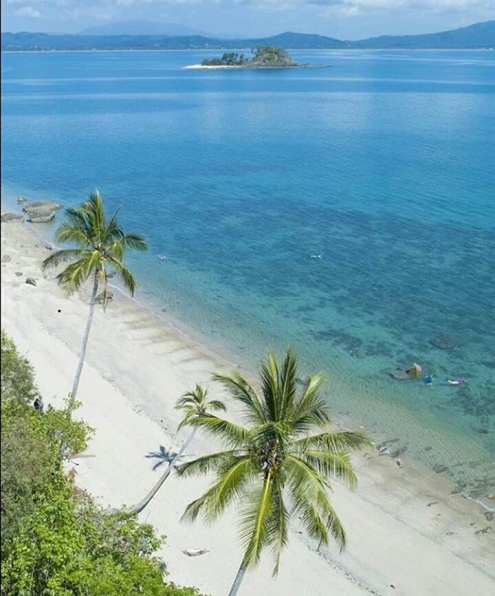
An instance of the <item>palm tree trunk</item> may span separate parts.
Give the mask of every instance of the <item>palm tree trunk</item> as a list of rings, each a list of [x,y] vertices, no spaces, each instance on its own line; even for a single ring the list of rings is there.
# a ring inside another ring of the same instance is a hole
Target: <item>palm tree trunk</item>
[[[163,484],[170,474],[176,462],[177,462],[193,439],[198,428],[193,428],[192,432],[187,439],[183,444],[178,452],[169,464],[167,468],[160,478],[151,490],[145,497],[142,501],[137,504],[133,509],[133,512],[138,513],[142,512],[146,506],[147,506]]]
[[[90,331],[92,324],[96,302],[96,298],[98,289],[98,281],[97,272],[95,272],[94,279],[93,289],[91,297],[90,305],[81,351],[79,356],[79,360],[73,384],[71,395],[71,402],[69,405],[69,413],[73,410],[72,400],[76,399],[77,392],[80,379],[85,358]]]
[[[248,568],[244,565],[244,561],[243,561],[240,566],[239,568],[236,576],[229,593],[229,596],[236,596],[247,569]]]

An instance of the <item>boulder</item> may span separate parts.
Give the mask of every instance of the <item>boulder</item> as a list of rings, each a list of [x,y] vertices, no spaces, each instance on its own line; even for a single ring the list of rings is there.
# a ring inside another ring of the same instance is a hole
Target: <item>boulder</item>
[[[28,219],[31,223],[45,223],[51,221],[55,216],[56,211],[62,207],[60,203],[53,201],[35,201],[24,203],[23,210],[25,212]]]
[[[21,196],[19,196],[17,200],[18,203],[26,203],[27,201],[27,199],[25,197]]]
[[[41,209],[47,211],[55,211],[59,210],[62,206],[60,203],[53,201],[26,201],[24,204],[23,208],[22,208],[24,212],[28,213],[32,211]]]
[[[9,262],[13,259],[12,258],[10,255],[4,255],[1,259],[1,261],[2,263]]]
[[[420,365],[416,363],[413,363],[413,364],[410,368],[406,370],[407,375],[412,379],[418,379],[422,377],[423,373],[422,369]]]
[[[55,216],[55,212],[35,211],[29,214],[28,221],[31,223],[45,223],[49,222],[53,220]]]
[[[3,213],[1,216],[1,221],[6,223],[11,222],[21,222],[21,223],[25,221],[25,217],[21,214],[11,213]]]
[[[390,375],[393,379],[401,381],[408,380],[412,379],[411,378],[406,371],[400,369],[390,373]]]
[[[423,374],[423,371],[421,366],[417,363],[413,363],[411,367],[407,369],[399,368],[394,371],[389,373],[391,377],[396,380],[403,381],[422,378]]]
[[[97,303],[100,304],[104,304],[104,292],[101,292],[101,293],[97,295],[96,300]],[[106,296],[106,298],[107,302],[113,299],[113,294],[111,291],[107,291]]]
[[[35,279],[31,277],[27,277],[29,278],[26,278],[25,283],[30,285],[37,286],[37,283]]]

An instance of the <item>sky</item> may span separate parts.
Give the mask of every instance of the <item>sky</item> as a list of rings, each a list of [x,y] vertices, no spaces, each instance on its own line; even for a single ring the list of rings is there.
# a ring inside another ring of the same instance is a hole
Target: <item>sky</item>
[[[131,20],[149,20],[154,22],[177,23],[191,27],[210,35],[245,38],[270,36],[287,31],[318,34],[343,40],[353,40],[384,35],[397,35],[431,33],[464,27],[474,23],[495,19],[495,0],[1,0],[2,31],[32,31],[58,33],[78,33],[87,27]]]

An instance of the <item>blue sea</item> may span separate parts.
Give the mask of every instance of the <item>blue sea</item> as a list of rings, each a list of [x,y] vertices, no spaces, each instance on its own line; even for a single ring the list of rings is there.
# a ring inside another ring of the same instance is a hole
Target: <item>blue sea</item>
[[[386,441],[389,452],[454,482],[454,490],[479,500],[495,490],[495,51],[291,51],[294,59],[320,68],[280,70],[189,70],[185,68],[219,52],[87,52],[2,54],[2,210],[18,210],[17,197],[60,200],[65,206],[76,206],[98,188],[111,211],[122,204],[121,225],[144,234],[151,245],[148,254],[128,255],[127,263],[136,273],[139,285],[136,298],[163,318],[181,322],[191,335],[253,371],[269,349],[281,353],[290,345],[298,355],[302,376],[322,370],[326,375],[326,394],[335,420],[344,426],[365,427],[379,442]],[[418,362],[434,382],[394,380],[389,373]],[[441,380],[464,378],[464,386],[445,386]],[[50,238],[55,227],[50,224],[36,228]]]

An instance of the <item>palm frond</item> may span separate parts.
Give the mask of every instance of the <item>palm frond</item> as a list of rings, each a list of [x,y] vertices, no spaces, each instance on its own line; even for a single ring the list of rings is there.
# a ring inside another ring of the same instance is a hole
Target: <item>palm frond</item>
[[[218,479],[203,496],[188,505],[182,517],[187,520],[194,520],[200,513],[207,522],[212,522],[223,513],[226,506],[233,502],[237,502],[241,499],[245,485],[252,480],[256,473],[251,458],[244,456],[238,457],[231,455],[221,461],[221,465],[218,469]],[[190,464],[195,462],[190,462],[179,467]]]
[[[147,241],[140,235],[136,233],[132,232],[124,235],[123,240],[125,246],[133,250],[142,251],[147,251],[149,247]]]
[[[227,446],[234,448],[247,444],[250,437],[250,431],[244,427],[227,420],[218,417],[212,414],[206,414],[197,416],[194,424],[209,434],[218,438]]]
[[[330,529],[340,548],[343,549],[345,545],[345,533],[342,525],[332,506],[327,492],[328,486],[318,471],[305,461],[291,455],[286,458],[287,467],[290,471],[288,473],[288,483],[294,505],[295,514],[299,515],[308,535],[328,545],[328,529]]]
[[[108,260],[109,264],[114,268],[120,277],[121,277],[125,287],[130,291],[133,296],[137,285],[136,281],[133,275],[127,267],[119,260],[109,255]]]
[[[335,432],[328,432],[301,438],[294,442],[295,449],[299,450],[312,449],[324,449],[329,452],[352,451],[373,445],[371,439],[366,433],[359,431],[337,431]]]
[[[303,392],[297,403],[293,413],[294,427],[301,432],[308,430],[311,426],[315,425],[321,427],[330,421],[329,409],[327,404],[324,399],[319,395],[324,381],[323,373],[318,373],[307,378]]]
[[[91,260],[85,258],[71,264],[56,276],[59,283],[66,291],[69,296],[79,289],[82,284],[86,281],[91,273],[91,270],[88,265]]]
[[[63,262],[68,261],[75,259],[79,260],[87,258],[91,252],[84,249],[61,249],[54,252],[45,259],[42,263],[42,270],[46,270],[47,268],[59,266],[58,265]]]
[[[328,478],[332,477],[338,479],[352,489],[357,485],[357,478],[355,473],[348,453],[344,451],[339,452],[317,451],[306,451],[300,459],[303,459],[320,474]]]
[[[254,389],[249,383],[241,374],[234,372],[232,376],[225,375],[220,373],[213,373],[214,380],[222,384],[227,390],[232,398],[246,406],[243,416],[248,420],[255,423],[261,423],[265,421],[263,409],[261,402]]]
[[[288,541],[288,531],[290,516],[283,499],[283,484],[274,477],[272,491],[272,513],[269,519],[269,525],[268,532],[270,539],[271,549],[275,559],[273,571],[274,576],[278,575],[281,554],[283,550],[287,545]]]
[[[264,482],[260,489],[251,492],[248,499],[248,502],[240,518],[240,535],[241,543],[245,549],[242,563],[244,567],[249,568],[259,563],[260,555],[263,548],[268,545],[273,538],[270,528],[270,518],[273,518],[273,495],[271,478],[265,478]]]

